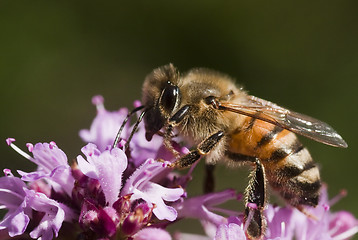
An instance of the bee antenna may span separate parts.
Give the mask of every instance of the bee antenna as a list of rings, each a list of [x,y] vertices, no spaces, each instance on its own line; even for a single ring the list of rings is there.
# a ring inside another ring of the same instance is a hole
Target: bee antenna
[[[134,109],[129,113],[128,113],[126,117],[122,123],[122,124],[117,134],[114,142],[112,146],[112,149],[116,147],[117,147],[117,145],[120,140],[121,133],[123,130],[125,125],[131,116],[138,111],[144,108],[144,106],[140,106]]]
[[[146,110],[142,111],[137,120],[134,126],[133,127],[133,128],[129,137],[125,145],[124,150],[125,151],[129,149],[129,144],[137,129],[139,124],[142,120],[145,114],[146,114]]]

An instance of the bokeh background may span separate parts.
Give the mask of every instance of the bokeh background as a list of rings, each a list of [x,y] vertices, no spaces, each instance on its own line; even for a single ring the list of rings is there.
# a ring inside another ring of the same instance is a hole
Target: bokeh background
[[[321,167],[323,180],[328,183],[330,196],[334,196],[342,189],[348,189],[348,196],[334,206],[333,210],[343,209],[351,211],[358,218],[358,159],[357,155],[358,89],[358,2],[354,0],[327,1],[199,1],[144,1],[136,3],[112,1],[0,1],[0,116],[1,157],[0,168],[32,170],[34,166],[22,158],[5,144],[6,137],[15,137],[17,145],[24,149],[27,142],[42,142],[54,140],[66,153],[69,159],[75,158],[84,144],[78,136],[78,130],[89,127],[96,111],[91,102],[91,96],[101,93],[105,98],[106,109],[114,110],[124,106],[131,108],[134,100],[140,98],[142,80],[153,68],[172,62],[182,71],[195,67],[208,67],[231,75],[252,94],[327,122],[337,130],[349,144],[349,149],[334,148],[302,138]],[[243,190],[247,181],[247,170],[236,171],[220,167],[217,172],[218,190],[230,187]],[[191,195],[200,194],[202,165],[195,170],[195,178],[190,187]],[[185,224],[185,231],[194,232],[200,225]]]

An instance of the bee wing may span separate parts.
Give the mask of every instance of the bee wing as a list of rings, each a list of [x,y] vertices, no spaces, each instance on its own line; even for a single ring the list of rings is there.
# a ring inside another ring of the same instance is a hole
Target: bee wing
[[[221,103],[219,109],[225,110],[241,114],[265,121],[298,134],[328,145],[346,148],[348,145],[336,131],[332,127],[325,123],[312,117],[283,108],[273,103],[253,96],[249,96],[248,100],[245,104]]]

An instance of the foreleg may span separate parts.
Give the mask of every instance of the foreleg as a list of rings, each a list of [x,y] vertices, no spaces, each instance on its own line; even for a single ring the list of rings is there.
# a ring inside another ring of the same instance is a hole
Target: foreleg
[[[181,157],[173,163],[172,164],[173,167],[179,168],[183,168],[191,166],[193,163],[200,159],[200,157],[209,154],[211,150],[215,147],[224,136],[224,135],[223,131],[218,131],[207,138],[198,145],[197,148],[192,150],[187,154]]]

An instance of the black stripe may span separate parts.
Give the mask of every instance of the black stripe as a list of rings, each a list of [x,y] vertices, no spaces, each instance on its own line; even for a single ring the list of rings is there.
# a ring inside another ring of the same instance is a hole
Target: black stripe
[[[316,180],[316,181],[311,183],[305,182],[298,182],[298,184],[301,191],[302,189],[302,195],[300,196],[299,203],[305,205],[315,206],[318,204],[319,196],[319,191],[321,186],[321,182],[320,180]]]
[[[274,150],[268,160],[269,161],[276,161],[276,162],[292,154],[296,154],[300,152],[300,151],[304,149],[304,147],[296,138],[296,141],[291,145],[289,149],[281,148]]]
[[[316,206],[318,205],[319,197],[319,193],[318,191],[314,194],[310,194],[310,196],[309,197],[299,196],[301,195],[296,195],[293,193],[285,192],[281,192],[280,195],[287,201],[291,204],[294,205],[301,205],[299,204],[311,206]]]
[[[242,154],[230,152],[231,151],[226,151],[225,154],[226,156],[235,162],[255,162],[256,160],[256,158],[254,157]]]
[[[295,199],[298,197],[293,194],[288,192],[281,192],[280,194],[284,199],[289,201],[293,199]]]
[[[282,148],[281,149],[277,149],[274,151],[272,153],[268,160],[268,161],[272,161],[276,162],[280,160],[285,158],[286,157],[291,153],[286,150]]]
[[[303,182],[305,183],[300,182],[299,184],[301,189],[306,193],[314,193],[318,192],[321,186],[321,181],[319,180],[315,180],[317,181],[309,183],[307,182]]]
[[[299,199],[299,204],[312,206],[314,207],[318,205],[319,199],[319,195],[317,191],[317,194],[313,195],[311,195],[308,197],[303,197]]]
[[[319,190],[321,186],[321,182],[322,181],[318,180],[317,181],[310,183],[306,182],[302,182],[296,181],[297,182],[289,181],[291,183],[289,184],[284,187],[289,187],[290,191],[286,192],[287,191],[282,191],[281,190],[280,195],[291,204],[293,205],[300,204],[312,206],[316,206],[318,204],[319,196]]]
[[[296,141],[292,144],[291,149],[291,151],[292,149],[291,154],[296,154],[300,152],[300,151],[304,149],[304,147],[298,140],[297,138]]]
[[[317,167],[316,166],[315,162],[311,159],[309,161],[304,164],[303,168],[293,165],[287,165],[282,168],[278,170],[278,174],[286,178],[293,178],[299,175],[305,171],[307,171],[315,167]]]
[[[307,196],[308,195],[314,194],[318,192],[321,186],[321,182],[320,179],[317,180],[313,182],[306,182],[308,181],[303,182],[297,179],[297,177],[294,177],[296,178],[292,178],[289,182],[289,186],[293,189],[292,190],[296,189],[298,194],[300,193],[298,192],[303,192],[301,193]]]
[[[248,124],[248,125],[245,129],[245,131],[250,131],[253,127],[257,118],[253,117],[252,116]]]
[[[265,134],[257,144],[256,148],[262,147],[263,146],[267,144],[271,141],[282,131],[283,131],[283,128],[276,126],[269,132],[270,133]]]
[[[316,165],[314,161],[310,158],[309,162],[306,162],[304,166],[303,171],[307,171],[315,167],[316,167]]]

